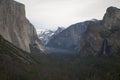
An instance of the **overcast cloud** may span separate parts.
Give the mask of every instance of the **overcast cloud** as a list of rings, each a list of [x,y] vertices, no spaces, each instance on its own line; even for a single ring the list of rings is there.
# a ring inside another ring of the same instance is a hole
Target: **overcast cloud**
[[[114,6],[120,8],[120,0],[15,0],[20,2],[24,4],[25,4],[26,8],[26,15],[27,17],[36,28],[49,29],[55,29],[59,26],[67,27],[72,24],[83,21],[88,20],[95,18],[98,19],[102,19],[103,16],[107,8],[107,7],[112,6]]]

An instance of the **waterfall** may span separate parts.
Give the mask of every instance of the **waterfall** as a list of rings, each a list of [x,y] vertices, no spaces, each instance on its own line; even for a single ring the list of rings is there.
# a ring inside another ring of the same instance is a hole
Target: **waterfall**
[[[106,55],[110,53],[110,48],[109,43],[107,38],[106,37],[103,41],[101,48],[101,55]]]

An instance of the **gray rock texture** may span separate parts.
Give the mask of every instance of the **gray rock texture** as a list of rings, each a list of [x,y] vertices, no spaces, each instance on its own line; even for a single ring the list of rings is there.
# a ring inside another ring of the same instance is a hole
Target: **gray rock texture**
[[[36,31],[34,27],[28,20],[26,17],[25,12],[25,7],[24,5],[13,0],[0,0],[0,35],[1,35],[7,40],[12,43],[16,46],[28,52],[30,52],[30,46],[28,45],[33,45],[33,46],[38,48],[43,51],[45,50],[43,46],[41,45],[41,41],[38,39]],[[37,45],[34,45],[35,44]]]
[[[101,20],[100,24],[96,23],[98,24],[94,23],[96,24],[89,26],[88,27],[86,31],[83,36],[82,41],[81,39],[82,43],[81,41],[82,45],[80,46],[82,47],[80,51],[80,55],[85,56],[102,54],[100,53],[102,45],[104,40],[106,39],[108,40],[108,44],[107,48],[108,47],[110,51],[109,51],[108,55],[110,54],[114,55],[118,55],[119,54],[120,46],[120,35],[119,37],[120,31],[120,9],[119,9],[115,7],[110,7],[107,9],[102,21]]]
[[[89,21],[81,23],[79,23],[71,25],[70,27],[64,30],[57,35],[53,35],[55,36],[48,42],[47,47],[58,48],[69,51],[78,51],[80,46],[79,47],[80,43],[80,40],[82,36],[82,34],[86,31],[87,27],[87,26],[89,23]]]
[[[107,39],[108,44],[106,45],[105,45],[108,50],[109,48],[109,51],[106,51],[110,54],[118,55],[120,51],[120,35],[119,37],[120,31],[120,9],[119,9],[115,7],[109,7],[106,11],[105,16],[104,14],[103,20],[95,20],[87,21],[80,23],[79,23],[72,25],[66,29],[64,30],[53,38],[51,39],[47,45],[49,47],[51,47],[60,49],[64,49],[78,53],[82,56],[101,55],[101,51],[102,45],[104,40]]]

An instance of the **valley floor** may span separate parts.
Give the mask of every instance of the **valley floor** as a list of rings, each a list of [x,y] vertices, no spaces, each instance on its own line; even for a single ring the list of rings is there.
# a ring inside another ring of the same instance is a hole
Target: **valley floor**
[[[71,54],[51,54],[47,56],[45,60],[43,60],[39,66],[40,66],[39,70],[37,70],[41,72],[37,72],[41,75],[38,77],[42,80],[120,80],[120,58],[112,57],[79,57],[79,55]]]
[[[88,56],[90,57],[80,57],[79,55],[75,54],[60,54],[60,53],[44,55],[33,54],[27,53],[15,47],[15,46],[8,42],[4,40],[3,39],[0,43],[0,80],[120,80],[120,57],[112,57],[108,56],[94,57]]]

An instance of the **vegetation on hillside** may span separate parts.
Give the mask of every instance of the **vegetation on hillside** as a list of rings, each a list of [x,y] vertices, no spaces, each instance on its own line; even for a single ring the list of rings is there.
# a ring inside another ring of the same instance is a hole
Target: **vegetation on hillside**
[[[33,54],[27,53],[17,48],[10,43],[5,40],[0,38],[0,80],[120,80],[120,58],[118,57],[107,57],[109,56],[103,57],[81,57],[77,54],[49,54],[46,56],[42,56],[37,54]]]

